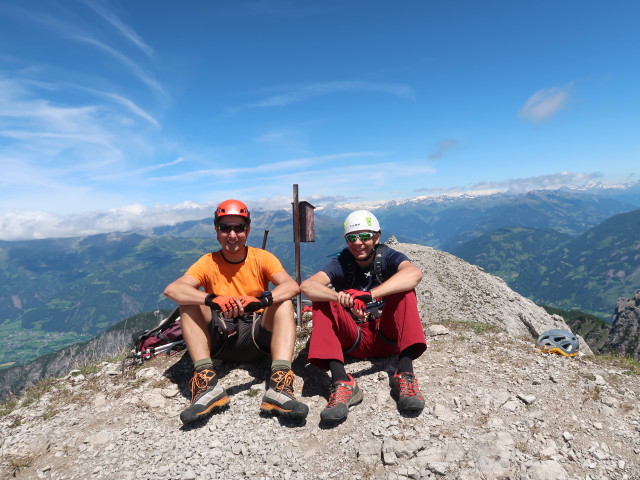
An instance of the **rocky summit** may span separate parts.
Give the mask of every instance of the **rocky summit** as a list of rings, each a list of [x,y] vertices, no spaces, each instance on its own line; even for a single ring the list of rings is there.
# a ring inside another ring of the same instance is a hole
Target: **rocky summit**
[[[640,361],[640,290],[637,290],[631,298],[619,298],[616,304],[615,315],[612,328],[605,346],[605,351],[628,356]]]
[[[400,412],[390,394],[389,382],[396,358],[350,361],[347,366],[364,392],[364,399],[341,424],[323,424],[318,417],[329,395],[329,375],[307,363],[305,342],[308,325],[302,328],[294,365],[297,395],[311,408],[306,421],[286,420],[258,413],[270,362],[266,360],[252,364],[224,364],[216,368],[232,399],[228,407],[205,420],[188,427],[181,426],[178,414],[189,404],[188,382],[192,366],[187,354],[157,358],[122,372],[119,362],[108,362],[36,385],[12,405],[5,404],[0,419],[0,476],[21,479],[275,479],[282,480],[341,479],[528,479],[591,479],[640,479],[640,413],[637,403],[640,387],[637,364],[616,358],[583,354],[573,358],[538,353],[533,344],[541,329],[566,327],[562,321],[513,292],[502,281],[454,257],[424,246],[393,244],[420,264],[426,276],[417,290],[430,348],[415,363],[415,371],[426,399],[426,406],[420,414]]]

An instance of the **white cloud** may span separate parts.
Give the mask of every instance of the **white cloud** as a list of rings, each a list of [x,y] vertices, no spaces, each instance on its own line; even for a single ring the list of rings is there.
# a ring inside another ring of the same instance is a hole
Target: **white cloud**
[[[518,112],[519,117],[525,120],[536,122],[548,120],[566,107],[570,100],[570,95],[572,88],[572,84],[564,87],[550,87],[536,91],[525,103]]]
[[[114,198],[112,184],[101,190],[99,183],[115,178],[136,181],[150,172],[180,164],[184,160],[146,162],[157,148],[154,141],[159,131],[156,127],[158,122],[129,99],[116,94],[100,92],[95,89],[64,82],[42,82],[21,78],[10,78],[0,73],[0,141],[3,145],[0,158],[3,174],[0,179],[3,189],[0,198],[0,208],[11,208],[21,204],[30,209],[45,198],[60,206],[65,196],[64,191],[69,191],[67,211],[72,207],[72,199],[83,203],[92,198],[87,192],[93,187],[93,197],[101,196]],[[50,92],[61,90],[67,104],[54,100]],[[90,104],[86,94],[92,95],[97,103]]]
[[[135,204],[109,210],[66,215],[56,215],[41,211],[11,211],[0,213],[0,240],[11,240],[47,238],[91,235],[94,234],[150,228],[160,225],[169,225],[188,220],[202,219],[212,215],[212,211],[215,207],[211,204],[198,204],[190,202],[186,202],[176,205],[158,205],[151,207]]]
[[[343,81],[339,82],[329,82],[310,85],[294,88],[284,93],[268,97],[257,102],[230,108],[231,111],[238,111],[243,109],[252,108],[279,107],[303,101],[313,97],[343,92],[376,92],[388,94],[401,97],[412,97],[414,93],[410,86],[402,84],[392,84],[365,82],[348,81]]]
[[[226,198],[241,198],[247,203],[252,211],[260,211],[291,208],[292,195],[283,194],[283,185],[298,184],[300,200],[306,200],[317,206],[356,200],[360,201],[379,202],[384,191],[391,192],[390,188],[399,185],[413,177],[431,175],[435,171],[427,166],[416,167],[416,161],[378,163],[374,176],[362,164],[315,170],[280,175],[269,182],[256,181],[242,185],[231,185],[228,189],[218,188],[212,194],[215,198],[206,203],[185,202],[178,204],[159,204],[148,207],[141,204],[132,204],[118,208],[64,215],[57,215],[41,211],[23,211],[13,210],[0,213],[0,240],[16,240],[89,235],[93,234],[146,229],[162,225],[171,225],[182,221],[195,220],[211,217],[216,204]],[[493,182],[478,183],[466,188],[431,189],[427,193],[454,195],[468,194],[477,195],[504,192],[522,193],[533,190],[554,189],[569,186],[577,187],[592,183],[602,175],[595,173],[560,172],[555,174]],[[427,192],[424,188],[414,192]]]

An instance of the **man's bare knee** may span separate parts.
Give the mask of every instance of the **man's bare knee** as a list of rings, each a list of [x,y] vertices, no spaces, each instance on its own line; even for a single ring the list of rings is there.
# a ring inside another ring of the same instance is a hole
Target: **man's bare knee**
[[[211,320],[211,312],[209,308],[204,306],[198,305],[180,305],[180,311],[181,317],[184,322],[185,318],[187,321],[191,320],[197,323],[209,323]]]
[[[263,318],[263,325],[268,331],[273,331],[273,326],[277,323],[282,323],[295,322],[293,305],[291,301],[285,301],[268,307]]]

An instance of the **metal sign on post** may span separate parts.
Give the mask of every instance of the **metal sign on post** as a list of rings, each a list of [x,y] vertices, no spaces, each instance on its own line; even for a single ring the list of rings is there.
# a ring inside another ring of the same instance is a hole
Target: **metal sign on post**
[[[314,225],[314,207],[309,203],[305,201],[301,202],[298,201],[298,184],[293,184],[293,230],[295,254],[296,281],[300,286],[301,282],[300,255],[300,242],[315,242]],[[297,325],[301,327],[301,305],[302,303],[301,294],[298,294],[296,305]]]

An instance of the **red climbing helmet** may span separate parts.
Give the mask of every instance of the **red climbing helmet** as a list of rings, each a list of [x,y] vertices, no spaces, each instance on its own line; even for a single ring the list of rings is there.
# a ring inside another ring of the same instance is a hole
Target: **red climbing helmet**
[[[214,218],[214,225],[217,225],[220,219],[225,216],[230,215],[236,215],[241,216],[245,218],[247,224],[250,224],[250,213],[247,206],[242,202],[238,200],[233,199],[229,199],[224,201],[219,204],[216,210]]]

